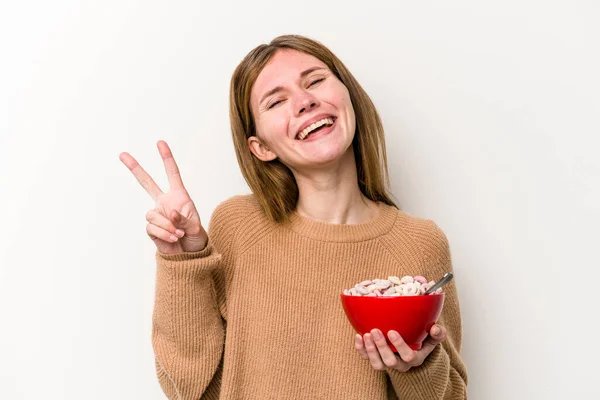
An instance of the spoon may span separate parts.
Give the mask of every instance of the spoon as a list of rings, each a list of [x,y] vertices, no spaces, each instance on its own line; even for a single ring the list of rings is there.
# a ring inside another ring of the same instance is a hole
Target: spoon
[[[439,288],[440,288],[445,285],[452,280],[453,276],[452,272],[448,272],[436,283],[424,293],[424,295],[428,295],[434,292]]]

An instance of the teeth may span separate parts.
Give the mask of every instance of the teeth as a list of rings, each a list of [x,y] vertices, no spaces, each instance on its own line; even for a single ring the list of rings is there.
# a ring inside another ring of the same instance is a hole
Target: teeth
[[[332,118],[325,118],[321,120],[314,123],[307,127],[301,132],[298,135],[298,140],[304,140],[307,135],[314,130],[326,124],[331,126],[334,122]]]

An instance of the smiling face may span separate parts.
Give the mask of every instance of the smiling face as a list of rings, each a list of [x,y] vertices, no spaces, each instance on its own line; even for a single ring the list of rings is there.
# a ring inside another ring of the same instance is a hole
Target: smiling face
[[[323,166],[333,163],[351,148],[355,130],[355,115],[348,90],[323,62],[311,55],[293,50],[279,50],[260,73],[252,89],[250,103],[256,127],[257,136],[248,137],[248,144],[253,154],[263,161],[269,161],[277,158],[293,171]]]

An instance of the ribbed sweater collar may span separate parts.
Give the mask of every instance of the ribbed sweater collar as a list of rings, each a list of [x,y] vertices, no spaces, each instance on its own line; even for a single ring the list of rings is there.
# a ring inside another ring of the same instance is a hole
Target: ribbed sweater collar
[[[336,224],[323,222],[310,219],[300,215],[295,210],[290,216],[289,228],[300,235],[321,241],[332,242],[357,242],[372,239],[383,235],[390,231],[398,216],[398,210],[394,207],[378,201],[378,210],[374,218],[369,221],[358,224]]]

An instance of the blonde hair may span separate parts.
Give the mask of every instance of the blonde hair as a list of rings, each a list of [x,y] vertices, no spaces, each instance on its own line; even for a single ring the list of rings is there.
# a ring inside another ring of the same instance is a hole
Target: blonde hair
[[[237,67],[232,76],[230,88],[230,121],[235,151],[242,174],[269,219],[279,223],[286,222],[291,212],[295,210],[298,198],[298,188],[294,177],[290,169],[277,159],[269,162],[262,162],[250,152],[247,140],[250,136],[256,136],[255,124],[250,105],[251,90],[259,74],[277,51],[284,49],[294,50],[314,56],[325,64],[331,71],[348,89],[356,118],[356,129],[352,145],[356,163],[359,188],[365,197],[373,201],[379,201],[396,207],[387,188],[389,181],[383,125],[372,101],[343,63],[327,48],[317,41],[298,35],[284,35],[274,39],[268,44],[262,44],[250,51]]]

